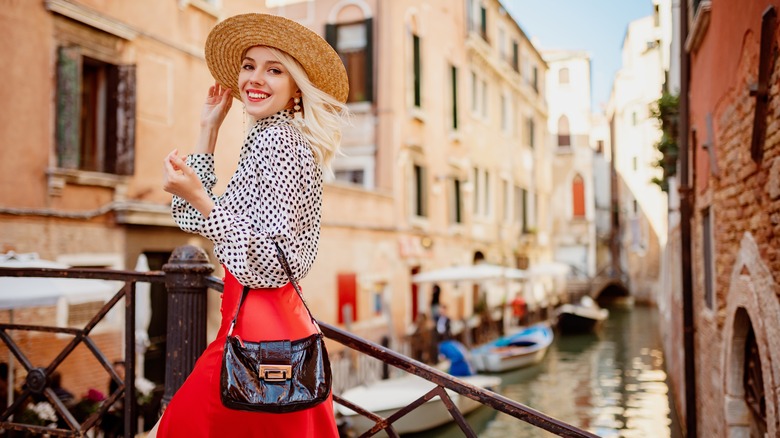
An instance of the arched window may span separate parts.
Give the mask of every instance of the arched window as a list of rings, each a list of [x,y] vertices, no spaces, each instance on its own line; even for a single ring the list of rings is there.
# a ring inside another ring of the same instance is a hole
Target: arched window
[[[584,218],[586,213],[585,202],[585,192],[584,181],[581,175],[577,174],[574,178],[572,184],[573,218]]]
[[[565,85],[569,84],[569,69],[564,67],[560,69],[558,73],[559,78],[559,84],[561,85]]]
[[[558,147],[567,147],[571,146],[570,130],[568,118],[563,114],[558,121]]]

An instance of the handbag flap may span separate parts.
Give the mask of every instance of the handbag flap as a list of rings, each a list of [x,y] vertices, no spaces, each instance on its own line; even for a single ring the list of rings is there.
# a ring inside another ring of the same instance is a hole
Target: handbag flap
[[[290,340],[283,340],[279,341],[265,341],[260,344],[260,351],[261,363],[266,364],[290,364],[292,355],[291,342]]]

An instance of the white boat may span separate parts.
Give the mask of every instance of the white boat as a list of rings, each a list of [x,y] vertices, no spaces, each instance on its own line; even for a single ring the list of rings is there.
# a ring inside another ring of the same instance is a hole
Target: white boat
[[[436,384],[414,375],[407,376],[378,381],[374,383],[350,389],[341,394],[342,398],[385,419],[435,388]],[[431,429],[453,421],[452,417],[440,397],[436,396],[404,416],[392,424],[395,431],[400,434],[419,432]],[[373,421],[340,404],[336,404],[336,411],[346,418],[359,435],[376,425]],[[475,386],[495,391],[502,381],[497,376],[474,375],[458,378]],[[467,414],[480,406],[480,402],[470,399],[450,390],[445,390],[462,414]]]
[[[472,356],[475,366],[479,371],[496,372],[504,372],[510,370],[529,366],[541,362],[554,338],[552,329],[546,324],[536,324],[511,335],[506,336],[472,350]]]
[[[556,312],[558,329],[563,333],[585,333],[592,332],[598,329],[608,317],[609,311],[598,306],[592,298],[584,295],[578,304],[565,304],[559,307]]]

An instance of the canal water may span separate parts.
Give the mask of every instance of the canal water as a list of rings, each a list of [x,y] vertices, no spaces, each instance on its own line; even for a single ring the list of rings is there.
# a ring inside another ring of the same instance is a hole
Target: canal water
[[[598,335],[557,336],[543,362],[536,366],[502,374],[503,383],[500,392],[510,398],[556,418],[604,437],[678,438],[682,436],[667,382],[657,309],[637,306],[631,309],[611,309],[609,318]],[[468,416],[468,420],[480,438],[551,437],[555,435],[487,407],[483,407]],[[446,438],[463,437],[457,425],[451,424],[428,432],[408,436],[418,438]]]

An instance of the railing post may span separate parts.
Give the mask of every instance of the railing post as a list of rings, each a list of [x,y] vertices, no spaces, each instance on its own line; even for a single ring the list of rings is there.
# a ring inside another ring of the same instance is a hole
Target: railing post
[[[185,245],[174,250],[168,262],[162,268],[166,275],[165,283],[168,293],[167,306],[168,310],[167,319],[165,389],[162,401],[162,408],[165,409],[175,393],[184,382],[192,370],[197,359],[206,347],[206,318],[207,286],[206,279],[214,270],[212,265],[208,263],[208,257],[203,249],[190,245]]]

